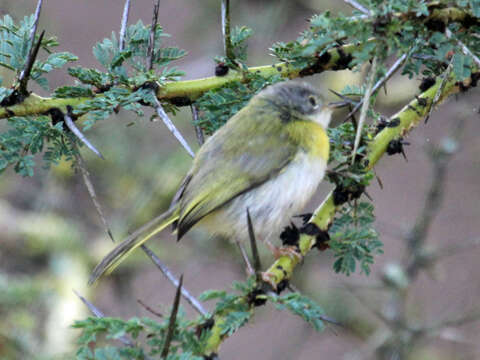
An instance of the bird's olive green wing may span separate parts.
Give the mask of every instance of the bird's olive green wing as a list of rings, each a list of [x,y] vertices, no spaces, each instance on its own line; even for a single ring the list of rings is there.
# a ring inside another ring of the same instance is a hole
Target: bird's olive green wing
[[[204,217],[227,203],[239,195],[260,185],[272,177],[276,176],[295,156],[298,147],[289,140],[281,120],[274,111],[270,111],[266,108],[259,112],[248,108],[242,110],[208,140],[198,153],[193,166],[188,176],[189,180],[184,189],[178,201],[180,212],[177,227],[179,239],[194,225]]]

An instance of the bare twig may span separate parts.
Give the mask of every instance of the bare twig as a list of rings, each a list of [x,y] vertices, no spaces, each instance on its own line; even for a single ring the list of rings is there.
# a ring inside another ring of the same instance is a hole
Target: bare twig
[[[373,59],[372,64],[370,70],[369,77],[363,100],[363,104],[357,128],[353,151],[352,156],[352,164],[354,163],[356,158],[356,154],[360,140],[363,126],[366,118],[368,109],[370,104],[370,99],[372,92],[373,88],[373,84],[375,77],[376,73],[377,61],[377,55]]]
[[[382,78],[378,80],[372,89],[373,94],[377,92],[379,88],[381,88],[393,75],[400,68],[407,58],[409,54],[404,54],[399,58],[397,59],[387,72]],[[347,116],[345,120],[344,121],[348,120],[351,117],[359,110],[363,103],[363,98],[361,101],[357,103]]]
[[[413,278],[421,268],[424,263],[423,249],[427,234],[433,220],[438,211],[443,200],[443,189],[445,185],[447,168],[448,162],[455,151],[439,147],[431,149],[428,153],[433,164],[433,171],[432,182],[425,201],[424,207],[421,213],[417,218],[417,221],[412,229],[406,238],[410,257],[406,270],[410,278]]]
[[[198,111],[197,107],[193,104],[190,105],[191,108],[193,121],[195,125],[194,124],[197,140],[199,144],[199,145],[203,145],[204,141],[204,136],[203,131],[199,125],[197,125],[198,119]]]
[[[256,238],[251,218],[250,213],[248,207],[246,211],[247,216],[247,220],[249,237],[253,260],[253,265],[257,278],[260,274],[260,272],[262,267],[258,250]]]
[[[464,54],[471,57],[477,65],[478,66],[480,67],[480,58],[473,53],[464,43],[459,40],[460,39],[455,38],[455,40],[461,47]],[[450,30],[451,29],[446,28],[445,33],[447,38],[451,38],[453,34],[452,33]]]
[[[159,313],[161,312],[156,311],[142,301],[143,300],[137,299],[137,303],[138,303],[146,310],[154,315],[158,317],[163,318],[163,314]]]
[[[64,115],[64,120],[65,124],[75,136],[77,136],[81,142],[85,144],[88,148],[96,154],[99,158],[104,159],[103,155],[91,144],[85,136],[76,126],[70,115],[68,113]],[[67,105],[67,109],[70,114],[71,111],[71,107]]]
[[[43,30],[39,37],[38,41],[34,47],[32,42],[30,51],[23,70],[22,71],[19,76],[18,83],[19,83],[18,87],[19,91],[23,94],[27,94],[27,85],[34,63],[39,51],[45,32]],[[35,36],[32,40],[34,41]]]
[[[367,8],[356,1],[354,0],[344,0],[344,2],[356,9],[365,14],[369,16],[371,16],[371,11]]]
[[[141,247],[144,252],[149,256],[152,261],[167,279],[176,287],[178,287],[179,283],[177,279],[173,274],[153,252],[146,246],[142,244]],[[183,286],[181,289],[181,294],[192,307],[200,314],[204,316],[208,313],[207,312],[198,300],[186,289]]]
[[[158,21],[159,8],[160,4],[160,0],[157,0],[155,4],[154,3],[152,22],[150,32],[149,44],[147,52],[148,66],[148,70],[152,70],[153,66],[153,61],[155,54],[155,42],[156,28]]]
[[[171,313],[169,318],[169,322],[166,336],[165,337],[165,341],[163,349],[162,348],[161,358],[166,359],[168,355],[171,342],[173,338],[174,332],[176,328],[176,318],[178,313],[180,300],[180,296],[183,282],[183,273],[180,278],[175,297]]]
[[[230,21],[230,0],[222,0],[221,9],[222,27],[222,31],[224,43],[224,48],[225,56],[229,59],[233,61],[234,57],[231,40]]]
[[[119,34],[119,51],[123,51],[125,47],[125,42],[126,30],[129,16],[130,4],[130,0],[126,0],[125,3],[122,17],[120,33]]]
[[[96,210],[99,215],[101,220],[108,235],[113,242],[115,241],[112,232],[104,214],[100,203],[97,198],[96,193],[87,168],[79,150],[75,143],[72,140],[72,144],[75,148],[74,157],[75,155],[77,165],[81,172],[84,183],[93,202]]]
[[[154,96],[155,102],[154,106],[157,114],[167,127],[177,139],[189,154],[189,155],[193,157],[195,156],[193,152],[188,144],[181,134],[176,128],[164,110],[158,99],[155,94],[153,94]]]

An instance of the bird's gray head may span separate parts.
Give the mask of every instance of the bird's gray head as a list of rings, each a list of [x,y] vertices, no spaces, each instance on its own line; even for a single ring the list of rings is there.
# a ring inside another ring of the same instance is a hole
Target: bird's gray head
[[[331,115],[331,110],[324,102],[323,98],[314,87],[304,82],[291,81],[287,81],[275,84],[261,91],[258,96],[264,99],[280,111],[280,115],[284,121],[299,119],[303,120],[308,119],[318,123],[327,129]]]

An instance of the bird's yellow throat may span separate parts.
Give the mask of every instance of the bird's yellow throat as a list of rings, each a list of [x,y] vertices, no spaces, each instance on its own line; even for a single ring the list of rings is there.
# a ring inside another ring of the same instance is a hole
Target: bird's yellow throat
[[[296,121],[287,125],[287,130],[290,137],[300,146],[301,146],[306,153],[313,157],[320,157],[326,161],[328,161],[329,153],[329,140],[326,132],[321,125],[311,121]]]

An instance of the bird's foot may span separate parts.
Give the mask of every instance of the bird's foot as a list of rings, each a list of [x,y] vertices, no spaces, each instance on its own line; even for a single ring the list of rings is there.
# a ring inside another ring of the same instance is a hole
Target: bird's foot
[[[277,259],[283,256],[287,256],[292,260],[300,262],[303,258],[303,256],[297,246],[287,246],[277,247],[270,242],[266,240],[266,245],[272,253],[275,259]]]

